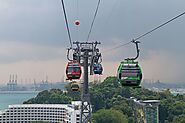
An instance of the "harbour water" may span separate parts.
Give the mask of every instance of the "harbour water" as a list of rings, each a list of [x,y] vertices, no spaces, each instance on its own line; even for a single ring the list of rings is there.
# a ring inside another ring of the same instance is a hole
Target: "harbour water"
[[[17,104],[21,104],[25,101],[36,96],[38,93],[39,92],[0,92],[0,110],[8,108],[8,105]]]

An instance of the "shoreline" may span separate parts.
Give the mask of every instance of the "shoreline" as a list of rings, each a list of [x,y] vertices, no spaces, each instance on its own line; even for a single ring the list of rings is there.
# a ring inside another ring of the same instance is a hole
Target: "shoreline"
[[[0,94],[25,94],[34,93],[38,93],[42,91],[0,91]]]

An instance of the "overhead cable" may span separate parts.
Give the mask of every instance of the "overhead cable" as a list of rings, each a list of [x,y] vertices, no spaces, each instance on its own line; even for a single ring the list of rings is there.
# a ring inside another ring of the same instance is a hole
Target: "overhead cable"
[[[100,4],[101,0],[98,0],[98,2],[95,12],[92,22],[90,28],[87,38],[87,42],[89,40],[90,36],[90,35],[92,31],[93,26],[97,15]]]
[[[171,19],[164,23],[149,31],[148,32],[141,35],[134,39],[134,40],[138,40],[147,35],[160,28],[167,24],[180,17],[185,14],[185,12],[184,12],[180,14]]]
[[[68,32],[68,36],[71,48],[72,48],[72,40],[71,36],[68,22],[67,17],[66,11],[65,8],[64,0],[61,0],[61,2],[63,10],[65,20],[67,32]]]
[[[133,42],[134,41],[138,40],[142,38],[156,30],[166,25],[171,22],[184,15],[185,13],[185,12],[182,13],[176,16],[171,19],[160,25],[145,33],[141,35],[136,38],[131,40],[132,41],[126,42],[128,43],[121,44],[108,50],[105,51],[111,51],[119,48],[127,45]]]

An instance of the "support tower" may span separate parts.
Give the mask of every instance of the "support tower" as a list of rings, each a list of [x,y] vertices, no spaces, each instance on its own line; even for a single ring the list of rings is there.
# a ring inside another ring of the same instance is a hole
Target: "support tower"
[[[88,84],[89,84],[88,75],[89,70],[91,75],[93,74],[93,72],[92,68],[94,63],[98,61],[101,55],[101,53],[99,53],[99,49],[97,47],[98,43],[99,44],[101,43],[96,41],[94,42],[73,42],[74,46],[75,45],[77,46],[71,50],[73,50],[73,60],[77,60],[83,67],[83,82],[81,98],[82,103],[81,108],[81,123],[92,123],[92,111],[90,99],[89,89]],[[70,60],[69,58],[69,54],[68,56],[68,60]],[[69,52],[70,49],[68,49],[68,54]]]

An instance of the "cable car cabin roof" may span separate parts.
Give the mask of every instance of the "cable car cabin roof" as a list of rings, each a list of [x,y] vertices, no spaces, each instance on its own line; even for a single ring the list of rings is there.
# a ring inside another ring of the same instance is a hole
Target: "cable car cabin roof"
[[[70,62],[68,62],[66,70],[76,68],[76,69],[80,69],[81,71],[81,66],[78,62],[74,61]]]
[[[76,65],[74,66],[70,65],[70,66],[67,67],[70,68],[79,68],[81,67]]]
[[[123,70],[137,71],[141,71],[141,69],[138,63],[139,62],[131,61],[122,61],[119,67],[119,69],[125,71]]]
[[[78,88],[79,90],[79,86],[77,85],[72,85],[71,88]]]
[[[78,63],[68,63],[68,67],[79,67],[82,66]]]
[[[125,60],[120,63],[124,64],[138,64],[138,61],[130,60]]]

